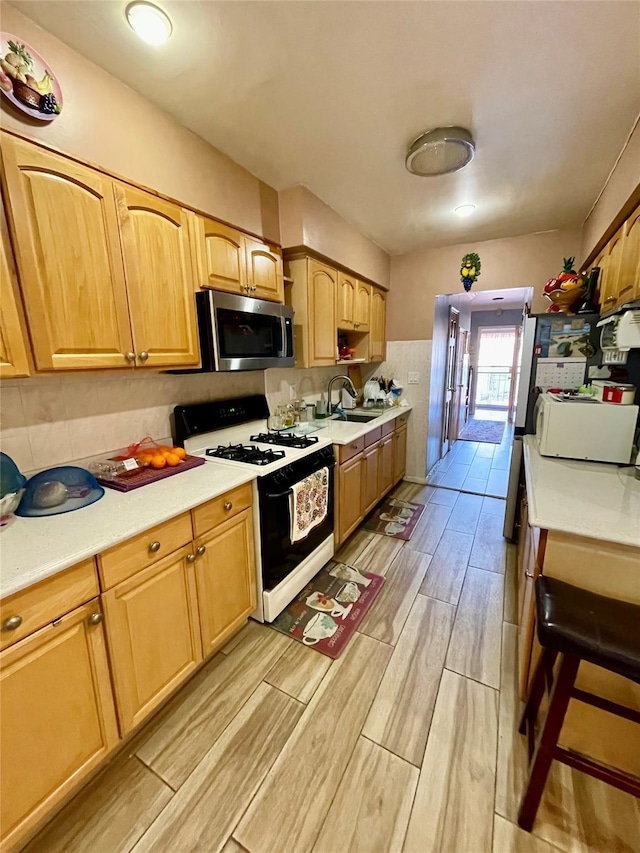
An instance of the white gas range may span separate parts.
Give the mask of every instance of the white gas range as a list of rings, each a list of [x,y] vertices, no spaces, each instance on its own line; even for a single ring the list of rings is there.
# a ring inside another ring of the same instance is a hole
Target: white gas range
[[[333,517],[333,470],[335,463],[331,439],[318,434],[269,433],[267,428],[268,406],[265,396],[257,396],[178,407],[174,410],[177,443],[183,444],[188,453],[205,457],[208,461],[255,470],[257,475],[257,511],[254,515],[256,535],[258,606],[253,616],[261,621],[272,621],[334,554]],[[329,489],[327,515],[303,540],[291,542],[291,487],[313,473],[325,467],[329,469]]]

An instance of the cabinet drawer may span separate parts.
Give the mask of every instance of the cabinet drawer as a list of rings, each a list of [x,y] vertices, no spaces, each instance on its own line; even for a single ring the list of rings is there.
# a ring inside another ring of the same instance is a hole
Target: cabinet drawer
[[[381,427],[381,436],[385,437],[389,435],[394,432],[396,425],[396,419],[385,422]]]
[[[365,443],[365,437],[361,435],[361,437],[353,441],[346,445],[338,445],[338,462],[341,464],[356,456],[364,450]]]
[[[395,429],[399,429],[407,425],[409,414],[405,414],[400,416],[395,419]]]
[[[90,558],[64,571],[16,593],[0,602],[0,623],[2,627],[0,634],[0,648],[3,649],[64,615],[99,594],[98,582],[94,559]],[[22,620],[16,629],[5,629],[6,621],[17,616]]]
[[[98,556],[100,583],[103,591],[110,588],[190,542],[192,538],[191,518],[189,513],[184,513],[178,516],[139,534],[109,549]]]
[[[252,486],[250,482],[232,490],[192,510],[193,520],[194,536],[198,537],[252,505]]]
[[[378,442],[382,436],[382,427],[377,427],[377,428],[368,433],[364,437],[364,447],[367,448]]]

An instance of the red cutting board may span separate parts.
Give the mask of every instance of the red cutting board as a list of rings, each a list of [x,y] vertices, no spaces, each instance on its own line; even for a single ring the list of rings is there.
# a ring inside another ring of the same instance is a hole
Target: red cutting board
[[[199,466],[205,463],[205,458],[187,455],[178,466],[159,469],[155,469],[147,467],[141,469],[124,478],[116,480],[110,480],[97,477],[98,482],[103,486],[117,490],[121,492],[128,492],[141,487],[161,480]]]

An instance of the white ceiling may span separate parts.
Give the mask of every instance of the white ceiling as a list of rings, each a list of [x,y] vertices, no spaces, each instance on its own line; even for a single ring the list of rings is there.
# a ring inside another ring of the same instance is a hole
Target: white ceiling
[[[126,83],[278,190],[301,182],[390,253],[402,253],[421,246],[437,246],[581,225],[606,178],[640,110],[640,2],[590,2],[391,2],[234,2],[157,0],[174,21],[174,34],[165,46],[155,49],[139,41],[125,22],[123,0],[24,1],[13,4],[58,37]],[[411,176],[404,168],[405,147],[423,130],[448,123],[470,127],[478,143],[474,162],[457,174],[428,179]],[[452,208],[467,201],[478,205],[473,217],[459,220]]]

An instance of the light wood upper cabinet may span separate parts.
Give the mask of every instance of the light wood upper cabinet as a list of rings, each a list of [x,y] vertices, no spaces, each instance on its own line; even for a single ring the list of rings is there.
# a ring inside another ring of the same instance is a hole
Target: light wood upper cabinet
[[[357,331],[362,332],[370,332],[371,305],[371,293],[372,289],[370,285],[361,281],[357,282],[356,294],[354,318],[354,325]]]
[[[120,367],[127,366],[126,354],[131,350],[131,335],[112,181],[101,173],[4,134],[1,141],[10,226],[13,232],[17,263],[31,336],[36,367],[40,370],[61,370]]]
[[[350,276],[340,272],[338,274],[337,297],[337,329],[352,330],[355,326],[356,295],[357,287],[357,283],[355,279]]]
[[[258,298],[282,303],[284,299],[283,266],[281,250],[276,247],[269,246],[264,242],[245,236],[246,270],[247,268],[246,278],[249,295]]]
[[[251,509],[246,509],[196,541],[196,556],[195,570],[203,650],[205,656],[215,651],[245,621],[256,606],[255,569],[253,534],[253,517]]]
[[[371,319],[370,336],[369,361],[384,361],[386,353],[386,339],[385,335],[386,319],[386,294],[381,290],[376,287],[372,288],[371,303]]]
[[[626,222],[624,228],[625,232],[619,268],[617,288],[617,304],[623,304],[640,298],[640,205]]]
[[[149,367],[182,366],[197,365],[199,361],[199,348],[194,295],[193,263],[189,235],[189,220],[194,214],[145,192],[118,183],[115,188],[118,210],[136,365]]]
[[[0,656],[0,733],[1,835],[8,849],[55,806],[76,784],[102,761],[117,742],[118,735],[102,624],[91,624],[90,617],[100,610],[97,600],[79,608],[4,651]]]
[[[308,366],[326,366],[335,365],[337,340],[336,335],[336,298],[337,274],[335,270],[315,260],[308,260],[308,300],[309,362]]]
[[[199,632],[193,546],[189,545],[140,572],[103,594],[108,639],[118,711],[122,733],[130,731],[181,684],[197,666],[202,657]]]
[[[13,256],[8,234],[4,206],[0,214],[0,378],[9,378],[24,377],[30,375],[30,366],[26,330],[23,322],[22,309]]]
[[[247,294],[247,270],[245,250],[245,235],[231,227],[204,217],[196,217],[196,233],[198,257],[198,266],[197,287],[208,287],[233,293]]]

